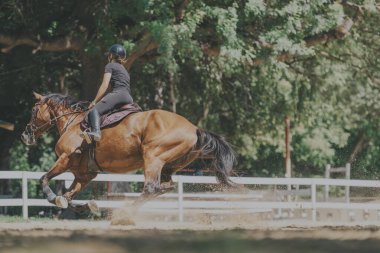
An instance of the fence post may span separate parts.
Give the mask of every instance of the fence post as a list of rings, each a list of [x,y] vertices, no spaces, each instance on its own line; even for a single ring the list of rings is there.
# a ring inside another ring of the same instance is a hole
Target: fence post
[[[311,189],[311,193],[312,209],[312,221],[315,222],[316,222],[317,218],[316,217],[316,185],[314,181],[315,180],[312,180]]]
[[[350,187],[347,185],[345,188],[345,193],[346,203],[350,203]],[[346,179],[349,180],[350,180],[351,168],[350,163],[347,163],[346,166]]]
[[[325,185],[324,190],[324,200],[327,202],[329,198],[329,185]],[[330,172],[331,166],[329,163],[327,166],[326,164],[325,173],[325,178],[328,179],[330,178]]]
[[[23,219],[28,219],[28,185],[27,177],[26,172],[22,172],[22,192],[23,208],[22,207],[23,213]]]
[[[178,176],[178,208],[179,222],[182,223],[183,221],[183,187],[182,176]]]

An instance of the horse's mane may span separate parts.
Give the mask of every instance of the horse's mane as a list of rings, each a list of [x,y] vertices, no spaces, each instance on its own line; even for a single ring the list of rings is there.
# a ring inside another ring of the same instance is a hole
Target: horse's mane
[[[46,103],[48,102],[55,106],[62,106],[66,108],[72,108],[74,107],[82,109],[86,109],[88,106],[89,102],[87,101],[81,101],[74,97],[68,95],[64,95],[56,93],[50,93],[45,95],[44,94],[44,98],[43,102]]]

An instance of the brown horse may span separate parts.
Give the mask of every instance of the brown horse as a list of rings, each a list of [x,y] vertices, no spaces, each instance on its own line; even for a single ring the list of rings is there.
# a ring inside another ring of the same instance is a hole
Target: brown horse
[[[232,186],[229,176],[235,162],[235,155],[229,144],[221,137],[198,128],[180,115],[162,110],[152,110],[132,114],[113,127],[102,130],[102,139],[96,145],[95,156],[97,162],[105,172],[124,173],[143,168],[145,179],[143,192],[139,200],[142,202],[148,198],[161,194],[172,188],[171,175],[198,158],[204,158],[211,159],[211,165],[215,171],[220,183],[227,186]],[[85,116],[86,107],[72,98],[57,94],[49,94],[45,96],[34,93],[37,102],[33,108],[31,119],[21,137],[26,145],[35,144],[37,138],[55,124],[60,136],[55,148],[58,159],[53,166],[41,179],[41,184],[49,202],[64,208],[69,207],[73,208],[77,207],[72,201],[75,195],[85,187],[97,174],[88,170],[87,161],[84,157],[87,153],[80,150],[83,140],[80,136],[81,131],[80,124]],[[74,174],[75,178],[71,186],[63,196],[56,196],[49,186],[49,180],[69,170]]]

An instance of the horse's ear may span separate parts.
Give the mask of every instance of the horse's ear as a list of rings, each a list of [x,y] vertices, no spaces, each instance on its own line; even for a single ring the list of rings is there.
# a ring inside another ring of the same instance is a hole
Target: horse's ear
[[[33,91],[33,94],[38,101],[41,101],[43,98],[43,96]]]

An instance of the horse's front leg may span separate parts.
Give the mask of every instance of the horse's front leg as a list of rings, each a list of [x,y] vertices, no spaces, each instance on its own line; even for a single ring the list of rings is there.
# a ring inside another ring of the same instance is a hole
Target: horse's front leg
[[[83,189],[87,186],[89,182],[97,176],[97,173],[86,173],[86,175],[79,175],[81,176],[75,175],[75,178],[73,182],[64,195],[64,197],[70,201]]]
[[[97,173],[89,173],[84,176],[78,177],[77,174],[71,186],[69,187],[68,192],[65,193],[64,196],[68,201],[69,199],[69,208],[76,212],[79,212],[90,211],[93,213],[98,215],[99,211],[97,206],[95,202],[91,201],[85,204],[79,203],[75,203],[72,201],[76,195],[78,193],[94,178],[96,177]]]
[[[47,199],[50,203],[54,204],[59,207],[63,208],[67,208],[68,204],[68,202],[65,198],[61,196],[57,196],[49,186],[49,180],[61,174],[66,171],[67,171],[69,162],[69,156],[65,153],[63,153],[58,159],[50,170],[45,174],[44,174],[40,180],[41,185],[44,193],[47,197]]]

